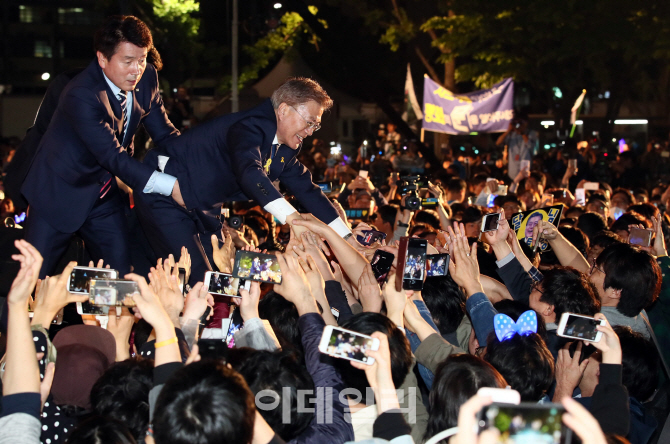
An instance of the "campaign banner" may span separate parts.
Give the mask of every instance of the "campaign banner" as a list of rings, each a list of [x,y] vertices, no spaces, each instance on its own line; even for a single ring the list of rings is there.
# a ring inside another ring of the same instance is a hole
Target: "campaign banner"
[[[435,82],[426,76],[424,80],[424,113],[423,128],[427,130],[451,134],[468,134],[474,132],[490,133],[506,131],[513,116],[513,78],[508,78],[498,83],[490,89],[464,94],[455,94]]]
[[[510,227],[516,232],[517,238],[521,242],[526,244],[527,246],[532,247],[532,240],[533,230],[540,220],[547,221],[557,227],[560,221],[563,205],[556,205],[514,214],[510,220]],[[550,244],[541,238],[539,248],[543,251],[547,250]]]

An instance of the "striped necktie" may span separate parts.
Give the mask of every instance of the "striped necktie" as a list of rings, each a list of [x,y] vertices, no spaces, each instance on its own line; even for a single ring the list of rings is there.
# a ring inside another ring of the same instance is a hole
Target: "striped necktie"
[[[127,91],[120,91],[117,97],[119,99],[122,111],[123,121],[123,125],[122,130],[120,133],[120,141],[123,146],[124,138],[128,123],[126,108],[127,104]]]

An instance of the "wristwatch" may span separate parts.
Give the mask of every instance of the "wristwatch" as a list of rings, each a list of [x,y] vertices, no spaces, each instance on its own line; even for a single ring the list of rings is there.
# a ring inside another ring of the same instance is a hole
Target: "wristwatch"
[[[353,233],[350,232],[342,238],[346,241],[351,237]]]

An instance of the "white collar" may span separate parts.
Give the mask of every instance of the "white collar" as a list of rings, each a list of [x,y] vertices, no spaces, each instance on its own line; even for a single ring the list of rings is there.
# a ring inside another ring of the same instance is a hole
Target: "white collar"
[[[118,96],[121,91],[121,89],[117,86],[105,75],[104,70],[103,72],[103,76],[108,84],[110,88],[114,94],[115,97],[118,98]]]
[[[279,143],[277,135],[275,134],[272,144],[274,145],[278,145]]]

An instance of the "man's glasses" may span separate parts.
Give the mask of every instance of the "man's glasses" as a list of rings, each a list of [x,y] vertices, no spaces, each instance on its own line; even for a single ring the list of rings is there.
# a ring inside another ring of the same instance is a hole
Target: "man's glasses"
[[[594,270],[596,270],[604,274],[605,274],[604,271],[596,266],[596,261],[594,260],[589,273],[591,275],[593,274]]]
[[[308,130],[312,130],[314,132],[318,131],[321,127],[320,123],[318,122],[314,122],[310,121],[303,116],[296,108],[290,105],[288,106],[291,106],[306,123],[307,125],[306,129]]]
[[[543,295],[544,294],[542,290],[540,288],[540,281],[535,281],[531,284],[530,288],[531,294],[533,291],[537,291],[539,292]]]

